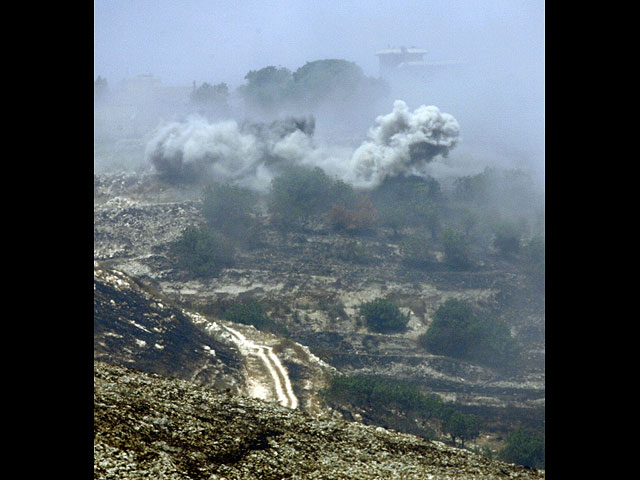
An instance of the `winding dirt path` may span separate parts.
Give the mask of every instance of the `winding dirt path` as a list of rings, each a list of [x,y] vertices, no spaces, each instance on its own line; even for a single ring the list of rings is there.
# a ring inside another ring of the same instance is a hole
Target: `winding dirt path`
[[[232,338],[242,353],[248,357],[254,356],[259,358],[268,373],[270,377],[272,386],[275,391],[278,402],[282,405],[294,409],[298,407],[298,400],[294,393],[288,373],[271,347],[257,344],[246,338],[243,334],[232,328],[223,325],[223,328],[231,334]],[[264,380],[264,375],[261,375],[258,369],[251,368],[252,362],[247,363],[250,378],[260,385],[260,380]]]
[[[246,360],[247,379],[249,395],[253,397],[268,400],[276,399],[281,405],[294,409],[298,407],[299,401],[294,392],[287,370],[273,351],[272,347],[256,343],[234,328],[211,321],[193,312],[185,311],[196,324],[205,324],[205,330],[211,333],[215,331],[219,332],[223,330],[237,347]]]

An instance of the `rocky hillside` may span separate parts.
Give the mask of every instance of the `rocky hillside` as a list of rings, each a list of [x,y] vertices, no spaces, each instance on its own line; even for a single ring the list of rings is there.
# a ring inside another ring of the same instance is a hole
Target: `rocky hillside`
[[[118,271],[105,268],[96,262],[94,266],[94,359],[119,364],[162,375],[185,379],[235,394],[242,394],[276,402],[291,408],[301,407],[308,411],[320,411],[318,391],[325,386],[328,378],[334,369],[317,358],[307,348],[292,341],[259,331],[251,326],[234,324],[220,320],[214,321],[196,313],[175,306],[171,301],[134,278]],[[295,372],[295,383],[289,378],[289,370]]]
[[[260,242],[255,249],[239,252],[233,267],[224,269],[217,278],[196,279],[177,269],[167,249],[186,227],[203,222],[198,206],[199,191],[170,187],[155,180],[152,175],[111,174],[94,176],[94,250],[99,325],[94,324],[96,349],[95,358],[190,380],[317,413],[327,409],[319,395],[330,373],[371,374],[409,381],[449,402],[489,420],[490,427],[482,436],[494,448],[515,419],[532,418],[537,422],[544,416],[545,388],[544,297],[533,290],[517,267],[491,258],[472,271],[455,271],[437,266],[426,271],[407,268],[402,262],[398,240],[388,232],[355,238],[335,233],[322,226],[284,235],[271,226],[266,216],[260,217]],[[510,376],[480,365],[426,352],[417,346],[417,337],[428,329],[437,308],[450,298],[466,300],[503,320],[524,349],[525,368]],[[219,314],[229,302],[249,299],[261,301],[273,318],[289,329],[289,338],[278,337],[249,327],[222,322]],[[410,318],[407,332],[382,335],[367,330],[357,310],[362,303],[383,296],[393,299]],[[367,413],[351,404],[338,407],[344,418],[367,419]],[[285,371],[296,399],[286,393],[286,378]]]
[[[496,461],[471,452],[384,429],[317,415],[242,396],[226,394],[185,380],[168,378],[102,362],[94,362],[94,478],[99,479],[257,479],[373,479],[488,479],[515,478],[524,479],[545,478],[544,472]]]

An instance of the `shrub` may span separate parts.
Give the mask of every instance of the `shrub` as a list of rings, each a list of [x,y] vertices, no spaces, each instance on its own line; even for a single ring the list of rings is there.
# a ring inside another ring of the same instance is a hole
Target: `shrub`
[[[361,314],[365,317],[366,323],[369,330],[379,333],[392,333],[405,331],[409,320],[409,316],[402,313],[398,306],[386,299],[377,299],[361,305],[360,310]]]
[[[449,299],[441,306],[435,312],[433,321],[426,333],[419,337],[419,341],[422,346],[431,353],[455,357],[465,357],[470,347],[469,343],[475,340],[469,335],[473,322],[473,312],[470,305],[465,302],[455,299]]]
[[[253,238],[253,233],[258,227],[251,214],[255,206],[257,199],[255,193],[248,189],[234,185],[214,183],[205,187],[201,207],[201,211],[210,227],[235,240],[245,241]]]
[[[372,406],[382,406],[387,407],[394,405],[404,410],[420,412],[423,419],[438,416],[443,403],[436,395],[424,395],[415,385],[408,382],[379,376],[358,375],[350,376],[337,375],[332,378],[329,388],[325,393],[332,399],[350,402],[356,402],[360,404],[367,403]]]
[[[379,424],[389,425],[396,430],[434,438],[433,432],[426,428],[417,426],[431,420],[439,421],[442,431],[450,436],[454,444],[460,439],[463,447],[465,441],[478,437],[481,424],[477,417],[461,413],[453,407],[445,405],[439,397],[433,394],[423,394],[415,384],[405,381],[381,376],[359,375],[350,376],[336,375],[331,380],[329,387],[323,393],[328,400],[339,403],[343,403],[365,407],[370,416],[369,420]]]
[[[452,267],[462,269],[469,268],[472,264],[470,257],[469,242],[466,236],[462,233],[452,229],[446,228],[443,234],[443,243],[445,258],[445,262]]]
[[[440,184],[431,177],[424,178],[416,176],[408,177],[388,177],[371,194],[373,204],[377,211],[380,224],[393,229],[395,236],[399,233],[400,229],[410,226],[421,227],[427,227],[434,238],[439,234],[440,222],[437,205],[441,198]]]
[[[511,336],[508,327],[502,322],[497,319],[488,318],[475,314],[470,305],[463,301],[455,299],[449,299],[440,307],[435,312],[433,321],[427,332],[419,337],[419,344],[431,353],[473,361],[493,367],[505,372],[512,371],[519,367],[520,351],[516,342]]]
[[[362,265],[369,264],[374,262],[374,258],[368,253],[367,249],[354,239],[336,247],[335,254],[337,258],[343,261]]]
[[[400,251],[403,257],[404,264],[419,268],[425,268],[433,265],[437,263],[435,256],[429,248],[430,240],[423,234],[417,233],[408,236],[400,243]]]
[[[500,222],[494,229],[494,235],[493,244],[500,254],[505,255],[515,254],[520,250],[521,234],[518,228],[512,222]]]
[[[279,176],[272,180],[269,198],[269,210],[277,223],[286,228],[290,228],[298,226],[304,226],[314,217],[319,217],[327,212],[333,203],[342,203],[348,206],[353,200],[354,194],[351,186],[341,181],[337,181],[327,176],[321,168],[317,167],[313,169],[302,167],[291,167]]]
[[[178,267],[196,276],[208,277],[217,275],[221,269],[232,265],[234,261],[235,250],[232,244],[223,236],[206,227],[188,227],[182,233],[179,239],[171,244],[169,250],[170,255],[174,257]]]
[[[499,452],[499,456],[505,461],[539,469],[545,469],[545,440],[543,432],[533,432],[520,429],[507,435],[505,447]]]
[[[352,234],[359,233],[363,233],[371,230],[374,226],[376,222],[376,213],[372,203],[368,198],[364,198],[356,205],[355,209],[351,210],[342,205],[334,204],[331,208],[329,219],[331,226],[336,230]]]
[[[224,319],[235,323],[239,323],[247,325],[252,325],[260,330],[282,335],[288,335],[288,330],[285,325],[279,324],[269,317],[265,311],[261,303],[254,301],[247,301],[234,304],[228,307],[222,315]]]

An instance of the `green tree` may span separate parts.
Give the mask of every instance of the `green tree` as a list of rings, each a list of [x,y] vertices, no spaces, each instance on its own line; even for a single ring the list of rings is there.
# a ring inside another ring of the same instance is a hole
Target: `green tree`
[[[293,107],[299,110],[314,111],[328,107],[334,112],[339,111],[341,118],[345,119],[346,125],[357,122],[363,111],[370,112],[372,116],[378,111],[376,100],[387,99],[390,92],[390,86],[383,80],[365,76],[361,68],[354,63],[341,59],[323,59],[305,63],[293,73],[287,69],[270,66],[250,72],[245,76],[246,84],[239,87],[238,91],[248,105],[256,107],[266,113],[272,113]]]
[[[223,236],[206,227],[188,227],[182,232],[181,237],[170,245],[169,253],[174,259],[179,268],[199,277],[208,277],[217,275],[222,268],[231,266],[234,262],[235,250],[232,244]]]
[[[469,350],[472,342],[475,340],[470,334],[474,319],[473,311],[470,305],[463,301],[456,299],[448,299],[444,304],[437,309],[434,315],[433,321],[426,333],[422,335],[419,339],[420,344],[431,353],[453,357],[464,358]]]
[[[382,298],[365,303],[360,306],[360,312],[365,318],[367,326],[371,331],[382,333],[392,333],[405,331],[409,320],[409,316],[402,313],[397,305],[386,299]]]
[[[467,415],[457,411],[450,407],[444,409],[441,415],[441,423],[443,432],[450,435],[453,445],[456,446],[456,441],[459,440],[463,448],[466,441],[472,440],[478,437],[480,429],[480,423],[477,417],[471,415]]]
[[[190,97],[192,103],[200,107],[217,111],[218,113],[225,114],[229,112],[229,106],[228,102],[229,94],[229,89],[227,83],[221,83],[214,85],[204,82],[199,88],[193,90]]]
[[[419,344],[431,353],[472,361],[495,368],[505,373],[515,371],[520,365],[520,349],[516,341],[511,337],[509,329],[502,321],[484,315],[476,314],[469,303],[456,299],[449,299],[436,310],[432,323],[427,332],[419,337]]]
[[[462,269],[466,269],[472,266],[472,263],[470,257],[470,248],[468,238],[461,232],[454,230],[451,228],[445,228],[443,235],[443,243],[445,258],[445,262],[452,267]]]
[[[361,68],[352,62],[339,59],[327,59],[308,62],[293,73],[295,95],[297,100],[316,105],[329,97],[341,100],[346,100],[354,96],[362,86],[365,77]]]
[[[290,70],[283,68],[277,68],[273,66],[269,66],[258,70],[248,72],[245,77],[247,84],[240,87],[238,91],[248,104],[267,112],[272,111],[285,104],[291,99],[291,94],[293,86],[293,78]]]
[[[332,203],[336,201],[338,196],[345,191],[343,182],[336,182],[326,175],[323,170],[318,167],[311,169],[303,167],[292,167],[272,180],[269,196],[269,210],[275,221],[285,228],[293,228],[297,226],[306,226],[313,217],[319,218],[323,214],[327,213]]]
[[[483,205],[489,201],[490,197],[490,191],[491,187],[490,182],[490,177],[494,174],[493,170],[486,168],[483,172],[473,175],[460,177],[454,180],[454,197],[464,202],[472,202]]]
[[[543,431],[534,432],[521,429],[519,429],[507,435],[505,447],[499,452],[499,456],[505,461],[539,469],[545,469],[545,440]]]
[[[439,234],[440,225],[439,210],[438,206],[441,199],[440,185],[436,180],[430,177],[425,178],[416,176],[405,177],[387,177],[371,194],[372,201],[378,213],[379,220],[381,225],[391,228],[396,236],[406,227],[417,227],[426,228],[431,234],[432,238],[436,238]]]

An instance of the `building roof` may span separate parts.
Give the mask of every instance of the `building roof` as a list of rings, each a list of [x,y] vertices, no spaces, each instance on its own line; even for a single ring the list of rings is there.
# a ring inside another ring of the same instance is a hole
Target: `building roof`
[[[378,51],[375,55],[398,55],[407,53],[418,54],[426,54],[428,51],[414,47],[407,48],[401,47],[399,48],[391,48]]]

